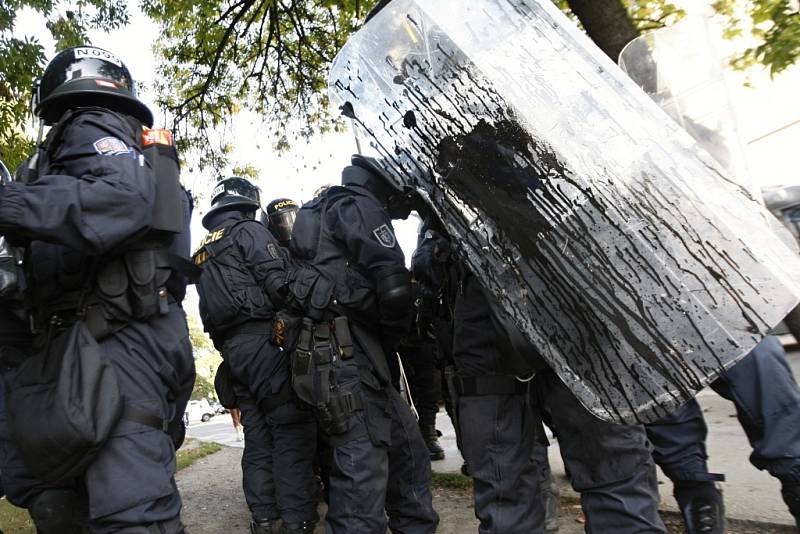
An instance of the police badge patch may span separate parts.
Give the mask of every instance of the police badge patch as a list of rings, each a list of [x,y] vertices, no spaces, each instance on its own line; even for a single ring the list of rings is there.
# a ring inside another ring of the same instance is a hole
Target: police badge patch
[[[396,244],[396,239],[394,234],[391,228],[386,224],[384,224],[373,230],[373,233],[378,241],[381,245],[387,248],[393,248]]]
[[[122,141],[115,137],[104,137],[94,142],[93,145],[98,154],[103,155],[115,155],[128,153],[131,149]]]

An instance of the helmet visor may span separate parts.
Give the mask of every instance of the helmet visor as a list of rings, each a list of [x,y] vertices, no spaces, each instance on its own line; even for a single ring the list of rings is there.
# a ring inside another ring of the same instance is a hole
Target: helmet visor
[[[288,242],[290,238],[298,210],[297,208],[293,208],[280,211],[269,215],[269,228],[277,238],[283,242]]]

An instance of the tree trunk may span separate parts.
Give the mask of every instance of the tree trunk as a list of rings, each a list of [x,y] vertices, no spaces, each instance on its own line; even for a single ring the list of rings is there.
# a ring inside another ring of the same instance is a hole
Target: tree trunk
[[[622,50],[626,44],[640,35],[621,0],[567,0],[572,11],[578,18],[593,41],[616,63]]]

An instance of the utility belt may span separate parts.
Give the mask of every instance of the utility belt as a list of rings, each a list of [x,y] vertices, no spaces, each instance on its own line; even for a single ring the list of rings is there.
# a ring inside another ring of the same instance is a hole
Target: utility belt
[[[523,381],[513,376],[505,375],[475,376],[463,376],[456,374],[451,377],[453,387],[459,397],[495,395],[515,395],[526,394],[528,390],[529,380]]]
[[[353,413],[363,409],[363,401],[357,393],[342,390],[335,376],[335,371],[343,365],[350,364],[358,367],[360,380],[372,381],[376,385],[375,377],[368,377],[366,367],[353,360],[356,353],[348,317],[340,316],[328,322],[315,323],[312,319],[305,317],[300,320],[296,345],[291,355],[292,379],[292,388],[300,399],[311,406],[323,432],[329,435],[337,435],[345,433],[348,429],[347,422]]]

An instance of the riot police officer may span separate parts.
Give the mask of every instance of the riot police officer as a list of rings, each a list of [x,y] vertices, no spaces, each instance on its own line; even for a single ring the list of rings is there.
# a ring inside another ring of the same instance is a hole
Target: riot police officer
[[[777,338],[768,335],[748,355],[711,384],[711,388],[721,396],[733,402],[736,408],[737,416],[753,448],[750,460],[755,467],[767,471],[781,482],[783,499],[800,527],[800,392],[787,361],[784,350]],[[714,483],[724,480],[724,475],[709,473],[705,443],[707,430],[702,411],[697,401],[693,399],[668,417],[647,426],[647,433],[654,446],[653,456],[656,462],[674,484],[674,495],[681,511],[689,534],[701,533],[716,534],[725,531],[724,507],[721,493]]]
[[[309,262],[310,268],[292,274],[291,298],[304,312],[292,358],[294,390],[313,407],[320,427],[334,451],[330,479],[330,504],[326,519],[330,533],[384,533],[387,526],[394,532],[434,533],[439,519],[431,504],[429,455],[409,408],[392,386],[387,358],[410,325],[410,277],[390,219],[408,217],[411,199],[395,187],[377,160],[354,155],[352,165],[342,170],[342,186],[331,187],[299,210],[289,247],[296,258]]]
[[[135,97],[134,81],[125,65],[111,52],[83,45],[63,51],[51,60],[34,92],[34,114],[51,130],[13,182],[0,188],[0,233],[27,249],[27,310],[36,338],[18,366],[5,369],[5,417],[0,424],[3,481],[9,502],[27,508],[40,534],[82,532],[87,523],[92,533],[183,533],[180,515],[181,502],[173,477],[175,466],[174,441],[165,430],[179,422],[194,383],[194,363],[181,301],[186,291],[189,202],[178,181],[177,156],[166,132],[159,131],[155,141],[165,149],[152,154],[152,112]],[[51,362],[80,350],[90,350],[83,362],[102,375],[84,375],[98,391],[68,390],[79,398],[45,397],[60,380],[36,384],[34,363],[46,355]],[[74,445],[62,422],[50,414],[63,414],[63,403],[73,401],[72,407],[93,416],[81,424],[103,426],[102,440]],[[81,340],[80,347],[68,345],[72,335]],[[69,456],[74,462],[58,461]]]
[[[261,220],[264,225],[269,229],[272,234],[284,247],[288,247],[299,206],[294,200],[286,198],[278,198],[268,203],[266,209],[262,211]]]
[[[475,513],[480,521],[480,533],[545,532],[546,518],[542,488],[543,449],[536,444],[544,441],[541,432],[542,411],[549,415],[574,487],[579,492],[587,520],[587,532],[664,533],[665,529],[657,511],[658,499],[655,472],[644,430],[641,426],[616,425],[597,419],[586,410],[542,360],[537,366],[531,366],[529,353],[535,351],[465,266],[444,268],[443,263],[457,261],[452,255],[417,251],[413,267],[415,275],[424,280],[441,280],[443,270],[457,276],[456,293],[448,298],[453,304],[453,358],[457,374],[452,378],[456,419],[460,432],[461,449],[474,482]],[[429,229],[430,238],[422,245],[441,250],[450,249],[444,237]]]
[[[315,424],[310,412],[299,407],[291,393],[289,364],[286,353],[272,343],[273,317],[282,304],[285,282],[289,266],[287,253],[276,239],[254,216],[261,206],[259,190],[244,178],[232,177],[219,182],[212,195],[211,209],[203,218],[203,225],[210,231],[193,256],[194,261],[203,271],[197,286],[200,299],[200,313],[204,326],[229,367],[237,399],[241,408],[246,437],[250,451],[259,453],[251,463],[252,454],[243,457],[243,469],[269,469],[268,462],[272,464],[271,478],[267,472],[262,481],[273,486],[261,492],[253,491],[247,496],[248,503],[254,503],[251,529],[254,534],[268,533],[280,517],[285,533],[312,533],[317,519],[313,467],[316,439]]]

